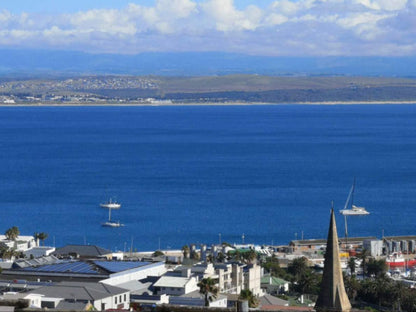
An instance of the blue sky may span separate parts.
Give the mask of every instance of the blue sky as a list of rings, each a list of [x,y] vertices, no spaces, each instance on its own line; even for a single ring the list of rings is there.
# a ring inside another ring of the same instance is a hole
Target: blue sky
[[[120,9],[126,6],[130,3],[146,6],[154,6],[156,1],[154,0],[142,0],[138,1],[126,0],[72,0],[70,1],[64,0],[3,0],[0,3],[0,7],[15,13],[29,12],[72,13],[94,9]],[[234,1],[235,6],[240,9],[252,4],[261,7],[265,7],[272,1],[266,0],[259,0],[255,1],[245,0],[241,0],[237,1]],[[202,0],[198,0],[197,2],[202,2]]]
[[[260,0],[256,1],[242,0],[151,0],[132,1],[126,0],[36,0],[1,0],[0,5],[0,48],[68,50],[95,53],[135,54],[154,51],[160,52],[211,51],[240,53],[253,55],[288,56],[324,56],[329,55],[344,56],[416,56],[416,0]]]

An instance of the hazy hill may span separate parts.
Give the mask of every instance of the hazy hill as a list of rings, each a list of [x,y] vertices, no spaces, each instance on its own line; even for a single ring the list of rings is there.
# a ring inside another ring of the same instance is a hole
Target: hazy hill
[[[416,77],[416,57],[268,57],[216,52],[204,53],[191,52],[187,53],[144,53],[136,55],[89,54],[80,52],[35,50],[9,50],[0,50],[0,76],[6,77],[35,76],[63,76],[85,74],[116,74],[139,75],[186,76],[226,75],[231,74],[249,74],[295,76],[321,75],[326,76],[340,75],[351,76],[378,76],[401,77]]]

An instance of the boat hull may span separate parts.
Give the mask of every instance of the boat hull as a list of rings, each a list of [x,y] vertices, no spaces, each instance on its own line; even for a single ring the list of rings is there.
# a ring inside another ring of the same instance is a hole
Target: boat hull
[[[386,261],[387,265],[391,268],[402,267],[412,267],[416,266],[416,259],[408,259],[410,260],[402,261]]]
[[[104,204],[100,204],[100,207],[110,209],[118,209],[122,206],[120,204],[114,203],[106,203]]]
[[[101,226],[106,227],[121,227],[125,225],[123,224],[122,224],[119,222],[105,222],[101,224],[103,225]]]
[[[347,209],[345,210],[340,210],[340,213],[343,215],[368,215],[371,214],[367,211],[355,211]]]

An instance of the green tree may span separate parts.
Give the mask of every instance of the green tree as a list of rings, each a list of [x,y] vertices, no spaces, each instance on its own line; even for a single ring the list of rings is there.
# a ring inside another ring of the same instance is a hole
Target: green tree
[[[255,308],[258,306],[259,302],[257,297],[253,295],[253,294],[250,290],[246,289],[240,292],[239,299],[246,300],[248,301],[248,304],[250,308]]]
[[[348,260],[347,264],[348,268],[350,271],[351,275],[355,275],[356,270],[357,262],[355,257],[350,257]]]
[[[219,291],[215,280],[209,277],[201,280],[198,284],[200,290],[199,292],[204,295],[205,306],[208,307],[210,302],[212,302],[217,296]]]
[[[285,270],[280,267],[280,264],[278,259],[273,253],[272,257],[268,257],[261,265],[265,270],[268,273],[272,276],[274,276],[289,280],[288,274]]]
[[[15,241],[19,235],[20,233],[18,227],[14,226],[5,231],[5,235],[8,240],[10,240]]]
[[[367,261],[370,255],[370,253],[367,249],[363,249],[361,253],[360,253],[358,258],[361,260],[362,273],[363,279],[366,276],[367,272]]]
[[[182,248],[182,251],[184,258],[189,258],[190,250],[188,245],[184,245]]]
[[[388,266],[386,263],[385,259],[376,260],[371,258],[368,262],[367,265],[367,274],[370,276],[380,277],[385,275],[386,274],[388,270]]]
[[[158,257],[166,255],[162,252],[163,251],[158,250],[154,252],[153,252],[152,256],[154,257]]]
[[[290,264],[289,264],[287,269],[290,274],[294,276],[294,278],[296,281],[300,279],[300,277],[306,273],[310,269],[308,265],[308,261],[306,257],[302,257],[294,259]]]
[[[217,254],[216,261],[221,263],[224,262],[225,258],[226,258],[224,254],[225,253],[220,252]]]
[[[302,274],[297,281],[295,289],[300,293],[303,294],[319,294],[319,289],[322,277],[321,275],[317,274],[316,273],[309,269]]]
[[[256,254],[255,250],[251,249],[249,251],[244,253],[243,256],[245,260],[249,263],[253,263],[257,258],[257,252]]]
[[[404,311],[411,312],[416,312],[416,289],[405,289],[407,290],[403,291],[400,297],[400,301],[401,307]]]
[[[48,234],[46,232],[42,232],[38,234],[39,238],[42,243],[43,247],[44,245],[44,241],[48,238]]]
[[[5,258],[4,255],[8,250],[9,248],[5,243],[1,242],[0,243],[0,258]]]
[[[349,275],[351,276],[344,275],[344,281],[345,289],[349,298],[351,301],[355,301],[359,290],[360,290],[361,286],[360,282],[357,279],[355,275]]]
[[[41,233],[35,232],[33,235],[34,238],[36,242],[36,246],[39,246],[39,239],[40,241],[39,234]]]

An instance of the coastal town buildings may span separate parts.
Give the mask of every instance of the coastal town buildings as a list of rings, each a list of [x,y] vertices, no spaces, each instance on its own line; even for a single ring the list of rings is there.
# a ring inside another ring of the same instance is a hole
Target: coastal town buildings
[[[100,283],[88,283],[66,282],[62,282],[49,286],[45,286],[29,292],[26,298],[30,299],[30,307],[39,308],[43,308],[61,310],[79,310],[92,309],[102,311],[109,309],[121,309],[125,310],[129,309],[130,303],[130,292],[125,289]]]
[[[168,304],[178,306],[205,306],[204,296],[200,293],[198,283],[205,278],[212,279],[219,291],[219,295],[210,302],[208,306],[217,308],[233,307],[239,304],[239,295],[245,290],[249,291],[266,310],[278,310],[290,303],[275,296],[288,293],[290,286],[289,282],[271,275],[265,275],[259,261],[272,255],[283,266],[300,257],[307,257],[311,266],[326,255],[332,254],[332,268],[336,278],[329,278],[334,284],[325,292],[335,292],[336,303],[341,299],[338,265],[334,259],[345,254],[349,255],[365,248],[375,257],[384,257],[389,250],[397,250],[409,253],[414,237],[406,237],[377,239],[372,237],[348,239],[348,252],[344,250],[347,241],[335,237],[335,224],[331,226],[332,240],[308,240],[292,241],[289,246],[222,245],[202,246],[198,249],[192,244],[187,255],[179,251],[166,251],[163,256],[153,257],[153,252],[135,253],[115,253],[97,246],[83,245],[68,245],[53,251],[54,247],[38,247],[32,236],[10,242],[3,236],[8,246],[19,246],[23,251],[24,258],[1,261],[0,291],[2,300],[27,300],[32,307],[60,310],[111,309]],[[70,286],[75,297],[61,295],[60,291]],[[106,288],[108,293],[92,296],[93,289]],[[328,273],[324,274],[324,280],[328,280]],[[254,260],[248,256],[254,252]],[[305,305],[313,306],[310,300]],[[318,299],[318,304],[323,303],[322,299]],[[332,297],[326,303],[333,302]]]

